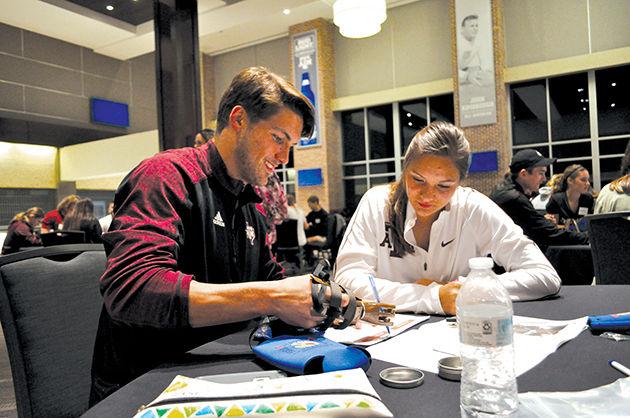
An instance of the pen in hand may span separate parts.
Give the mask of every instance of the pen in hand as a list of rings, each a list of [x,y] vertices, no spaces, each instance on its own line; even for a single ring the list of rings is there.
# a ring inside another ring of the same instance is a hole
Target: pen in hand
[[[379,295],[372,275],[368,275],[368,276],[370,283],[371,288],[377,303],[381,303]],[[391,336],[390,326],[386,326],[387,331],[389,336]]]
[[[610,360],[609,363],[612,367],[618,370],[628,376],[630,376],[630,369],[627,367],[614,360]]]

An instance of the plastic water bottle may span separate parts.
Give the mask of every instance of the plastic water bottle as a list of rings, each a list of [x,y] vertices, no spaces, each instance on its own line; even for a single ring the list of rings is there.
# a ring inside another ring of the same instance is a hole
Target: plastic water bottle
[[[310,76],[308,72],[304,72],[303,74],[302,72],[301,89],[301,93],[305,95],[313,105],[314,106],[316,106],[314,93],[311,87]]]
[[[482,258],[469,259],[470,273],[461,288],[456,301],[460,338],[460,348],[463,366],[461,379],[460,406],[462,417],[497,416],[501,417],[516,416],[518,405],[517,387],[514,366],[513,333],[513,314],[512,303],[508,293],[492,271],[493,262],[491,258]]]

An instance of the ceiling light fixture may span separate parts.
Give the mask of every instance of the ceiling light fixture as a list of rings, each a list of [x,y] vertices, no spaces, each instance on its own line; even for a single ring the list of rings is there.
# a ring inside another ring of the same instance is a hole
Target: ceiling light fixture
[[[282,13],[285,15],[289,15],[291,12],[291,10],[289,9],[283,9]]]
[[[381,24],[387,19],[386,4],[385,0],[336,0],[333,5],[333,20],[335,25],[339,27],[339,30],[342,36],[350,38],[363,38],[375,35],[381,30]]]
[[[111,5],[107,5],[106,8],[109,12],[110,11],[114,10],[114,7]]]

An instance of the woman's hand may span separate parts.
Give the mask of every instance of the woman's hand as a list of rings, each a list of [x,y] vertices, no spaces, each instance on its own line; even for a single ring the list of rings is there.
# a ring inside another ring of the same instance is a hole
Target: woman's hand
[[[454,315],[456,312],[456,304],[455,304],[457,296],[461,287],[461,283],[454,281],[455,282],[450,282],[443,285],[442,286],[439,291],[439,297],[442,308],[446,314],[450,315]]]
[[[425,278],[422,278],[418,280],[414,283],[416,284],[424,286],[427,286],[431,284],[437,282],[433,280]]]

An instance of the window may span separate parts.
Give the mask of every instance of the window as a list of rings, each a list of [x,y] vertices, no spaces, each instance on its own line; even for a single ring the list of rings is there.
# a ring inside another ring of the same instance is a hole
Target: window
[[[513,153],[526,147],[536,149],[544,155],[559,159],[551,168],[550,174],[561,173],[569,164],[578,163],[588,168],[592,177],[593,187],[597,190],[619,176],[620,163],[630,136],[630,81],[630,65],[514,84],[510,86],[511,129]]]
[[[296,189],[296,173],[294,168],[293,151],[294,153],[293,146],[290,150],[288,163],[280,168],[276,168],[276,173],[280,179],[281,183],[284,187],[285,193],[295,195]]]
[[[371,187],[395,181],[401,172],[401,159],[414,134],[427,125],[428,121],[445,120],[454,123],[453,94],[436,96],[416,99],[408,101],[343,112],[341,114],[343,162],[343,178],[346,208],[353,212],[364,193]]]

